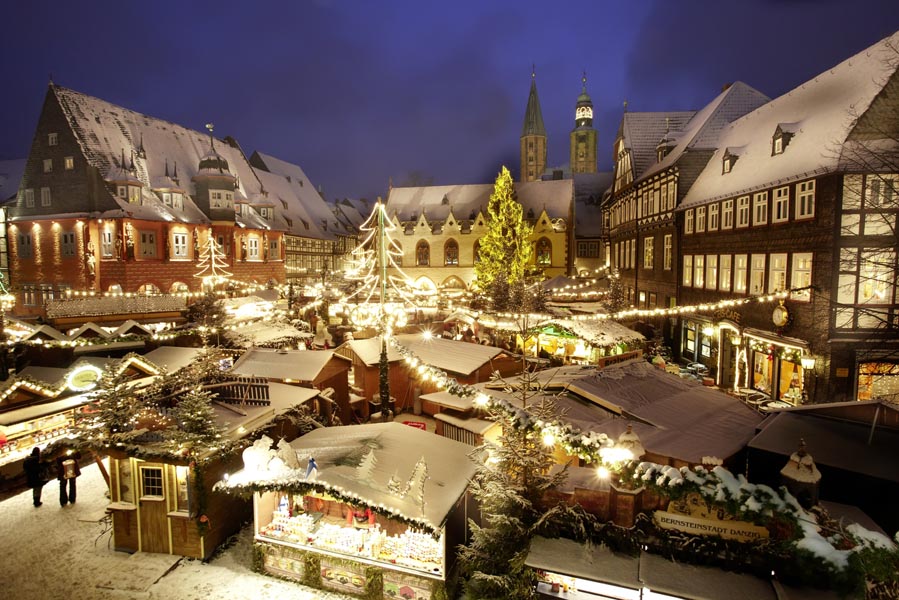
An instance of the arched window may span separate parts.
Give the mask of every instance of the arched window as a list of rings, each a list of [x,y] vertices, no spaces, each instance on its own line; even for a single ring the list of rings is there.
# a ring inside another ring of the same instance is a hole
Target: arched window
[[[189,292],[189,287],[186,283],[177,281],[171,284],[170,293],[185,293]]]
[[[403,250],[402,245],[394,240],[393,239],[389,249],[390,255],[395,266],[402,267],[403,265]]]
[[[146,283],[138,288],[138,294],[147,295],[157,295],[161,293],[159,287],[152,283]]]
[[[430,251],[430,247],[426,241],[422,240],[423,241],[419,241],[416,247],[416,266],[429,266]]]
[[[480,262],[480,242],[479,240],[474,243],[473,250],[473,262],[476,264]]]
[[[536,264],[542,266],[551,266],[552,248],[550,241],[546,238],[541,238],[536,245]]]
[[[459,264],[459,248],[458,243],[454,240],[451,239],[446,242],[444,250],[445,262],[445,266],[454,266]]]

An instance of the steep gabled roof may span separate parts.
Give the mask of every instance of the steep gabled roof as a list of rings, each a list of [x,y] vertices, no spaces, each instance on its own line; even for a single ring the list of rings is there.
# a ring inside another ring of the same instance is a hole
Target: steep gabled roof
[[[676,134],[681,131],[696,113],[696,111],[685,111],[681,112],[624,112],[618,134],[623,137],[625,148],[630,149],[634,174],[634,180],[638,179],[645,171],[657,162],[657,147],[660,140],[666,131]]]
[[[144,206],[130,204],[123,200],[115,199],[121,208],[140,218],[175,221],[206,222],[202,214],[190,200],[186,199],[184,212],[170,209],[148,192],[150,187],[164,180],[167,166],[171,175],[176,164],[181,187],[194,195],[191,180],[198,172],[200,162],[210,151],[210,136],[164,120],[145,115],[94,97],[56,85],[51,85],[50,90],[55,96],[88,162],[105,177],[121,168],[121,155],[125,155],[129,168],[133,159],[136,177],[144,184]],[[240,148],[220,140],[215,140],[215,151],[227,161],[230,173],[238,177],[240,193],[247,197],[260,192],[260,185]]]
[[[895,85],[899,63],[899,33],[895,33],[725,127],[718,142],[718,149],[686,195],[681,208],[692,206],[787,182],[835,171],[840,168],[840,154],[856,122],[855,115],[863,115],[888,84]],[[791,123],[794,133],[782,154],[772,155],[772,138],[778,126],[790,128]],[[730,173],[722,173],[721,160],[728,147],[743,147]]]
[[[467,220],[472,212],[476,215],[479,211],[486,215],[489,198],[494,189],[494,184],[468,184],[451,186],[430,186],[399,188],[391,188],[385,208],[390,216],[397,215],[400,221],[408,221],[419,218],[423,212],[429,222],[442,221],[446,219],[451,209],[456,219]],[[523,207],[525,214],[530,210],[537,216],[545,209],[549,217],[568,219],[574,192],[573,180],[557,180],[555,181],[539,181],[514,184],[518,201]]]
[[[322,233],[325,239],[334,239],[334,233],[338,228],[337,220],[331,209],[316,189],[301,167],[256,150],[251,158],[252,163],[269,172],[283,177],[304,211]]]
[[[268,199],[275,205],[275,222],[271,224],[286,230],[289,234],[312,239],[333,239],[334,236],[323,230],[313,217],[308,213],[305,206],[297,196],[289,182],[283,176],[258,169],[254,169],[258,177],[263,184],[268,195]]]
[[[677,135],[676,144],[661,161],[649,166],[645,172],[640,173],[638,179],[648,177],[673,165],[686,151],[703,149],[712,150],[716,148],[721,131],[725,126],[744,115],[770,101],[768,97],[742,82],[738,81],[723,91],[707,105],[695,114]]]

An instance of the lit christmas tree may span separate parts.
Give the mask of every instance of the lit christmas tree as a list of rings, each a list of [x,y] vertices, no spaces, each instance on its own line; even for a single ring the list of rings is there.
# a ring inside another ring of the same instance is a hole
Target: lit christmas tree
[[[387,348],[387,339],[392,335],[394,328],[405,325],[407,321],[407,310],[416,308],[414,297],[414,285],[400,267],[402,252],[400,245],[391,236],[398,230],[387,216],[385,208],[379,199],[371,215],[360,227],[360,231],[365,233],[365,237],[352,252],[352,267],[346,278],[360,282],[357,287],[344,301],[354,306],[351,312],[353,323],[363,327],[373,327],[378,330],[381,341],[381,351],[379,363],[379,395],[382,411],[390,408],[389,375]]]
[[[202,280],[202,285],[204,290],[214,290],[216,286],[230,281],[233,274],[226,269],[227,263],[223,251],[211,234],[207,238],[206,242],[200,253],[198,264],[199,270],[194,276]]]
[[[127,383],[128,377],[117,361],[106,366],[99,378],[90,403],[85,411],[76,413],[75,432],[82,441],[99,446],[124,440],[133,429],[138,414],[142,406]]]
[[[171,437],[174,442],[195,447],[207,448],[217,445],[221,440],[223,429],[215,424],[215,412],[212,404],[213,394],[198,387],[182,395],[172,413],[177,429],[172,431]]]

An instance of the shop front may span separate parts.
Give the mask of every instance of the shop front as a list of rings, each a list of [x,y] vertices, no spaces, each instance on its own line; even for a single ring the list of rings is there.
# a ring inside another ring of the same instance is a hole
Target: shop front
[[[810,354],[807,343],[801,340],[780,336],[750,328],[746,328],[734,334],[737,358],[734,362],[734,388],[745,390],[766,396],[777,406],[796,406],[804,403],[809,395],[809,373],[813,372],[815,360]]]

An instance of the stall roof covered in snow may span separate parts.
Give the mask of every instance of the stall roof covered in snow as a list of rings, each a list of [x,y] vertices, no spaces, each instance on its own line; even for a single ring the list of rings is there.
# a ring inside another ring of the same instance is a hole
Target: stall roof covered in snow
[[[315,380],[334,355],[334,351],[330,350],[315,351],[311,350],[281,350],[257,348],[251,348],[236,361],[231,372],[237,375],[261,377],[273,379],[311,382]]]
[[[782,183],[803,179],[835,170],[839,167],[841,148],[855,125],[854,115],[862,115],[883,91],[888,80],[894,78],[898,64],[895,49],[899,43],[899,32],[883,40],[735,121],[723,129],[716,152],[684,198],[681,209]],[[785,126],[794,133],[782,153],[772,155],[773,137],[778,126]],[[727,147],[743,147],[729,174],[724,173],[721,164]]]
[[[267,405],[246,404],[238,406],[221,403],[214,403],[215,421],[220,426],[226,427],[226,436],[232,439],[240,439],[250,432],[264,427],[277,417],[319,395],[319,390],[277,383],[269,383],[269,401]]]
[[[886,423],[895,423],[899,412],[894,404],[876,401],[814,405],[779,411],[766,420],[762,429],[749,443],[750,448],[789,457],[795,452],[800,439],[804,439],[809,453],[820,468],[824,466],[862,474],[879,479],[895,482],[899,482],[899,471],[894,460],[899,450],[899,429]],[[862,411],[867,413],[868,419],[857,418]]]
[[[671,561],[664,557],[640,551],[639,558],[612,552],[604,545],[588,545],[562,538],[550,539],[537,536],[531,543],[530,550],[525,563],[529,567],[598,582],[629,588],[639,593],[643,588],[659,593],[669,594],[676,598],[697,599],[747,600],[773,600],[779,597],[771,582],[751,575],[732,573],[717,568],[696,566]]]
[[[410,351],[424,363],[453,374],[470,375],[504,352],[501,348],[497,347],[435,337],[426,338],[416,334],[404,334],[395,336],[396,343]]]
[[[412,519],[423,521],[434,528],[440,528],[457,500],[465,491],[477,465],[468,457],[472,446],[397,423],[383,423],[320,428],[292,441],[291,446],[297,451],[302,467],[300,476],[304,475],[308,458],[314,457],[318,468],[316,483],[358,498],[367,505],[376,507],[381,505],[392,511]],[[388,490],[388,482],[394,477],[404,484],[409,480],[421,458],[427,467],[427,478],[424,484],[423,502],[418,502],[412,490],[402,497]],[[360,465],[370,450],[374,452],[374,466],[370,470],[360,469]]]
[[[386,206],[387,212],[392,219],[394,215],[402,222],[417,220],[422,214],[430,222],[442,222],[448,217],[451,210],[456,220],[468,220],[471,214],[481,213],[486,216],[489,199],[494,190],[494,184],[468,184],[451,186],[395,187],[390,190]],[[573,183],[570,179],[555,181],[538,181],[514,184],[518,200],[526,215],[530,209],[537,218],[544,209],[550,218],[569,219],[569,212],[574,198]]]
[[[175,373],[198,359],[204,353],[204,349],[200,348],[194,348],[170,346],[161,346],[143,355],[145,359],[160,367],[165,369],[168,373]]]
[[[312,337],[312,333],[300,331],[288,323],[278,322],[258,321],[250,324],[244,325],[237,329],[228,331],[225,335],[235,344],[245,348],[260,346],[295,343],[299,340]]]
[[[704,457],[711,456],[726,459],[738,452],[752,439],[763,416],[739,401],[716,389],[672,375],[640,358],[604,368],[565,367],[538,372],[540,381],[547,381],[547,390],[563,390],[568,392],[555,397],[557,408],[565,413],[562,419],[584,430],[604,433],[616,440],[631,424],[648,452],[700,465]]]
[[[554,328],[570,332],[577,337],[586,341],[592,346],[602,348],[621,343],[633,344],[645,341],[645,337],[640,333],[611,320],[597,320],[553,319],[538,324],[538,329]]]

